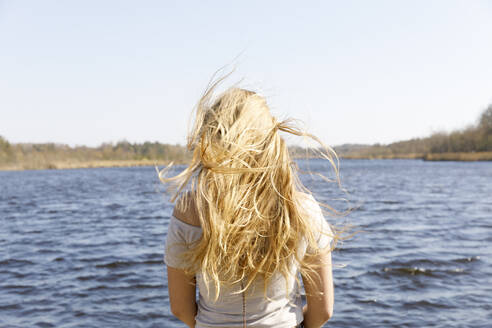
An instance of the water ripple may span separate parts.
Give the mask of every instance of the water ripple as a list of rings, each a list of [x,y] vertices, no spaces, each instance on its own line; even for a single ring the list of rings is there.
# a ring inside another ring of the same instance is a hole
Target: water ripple
[[[165,268],[162,261],[165,235],[172,209],[168,196],[162,193],[153,167],[134,168],[29,171],[21,172],[0,172],[1,187],[0,196],[0,327],[183,327],[170,313]],[[322,201],[338,198],[348,198],[356,208],[344,222],[353,224],[358,232],[355,237],[339,244],[333,253],[335,290],[335,314],[326,327],[489,327],[491,318],[492,288],[492,225],[490,221],[492,186],[492,166],[488,163],[437,163],[417,161],[341,161],[342,184],[350,191],[349,195],[338,192],[335,188],[301,177],[306,185]],[[312,161],[312,168],[328,169],[316,161]],[[343,201],[333,205],[347,206]]]

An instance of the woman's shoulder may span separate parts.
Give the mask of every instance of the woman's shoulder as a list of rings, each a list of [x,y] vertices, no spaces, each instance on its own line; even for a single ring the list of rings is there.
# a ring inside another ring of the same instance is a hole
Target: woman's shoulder
[[[301,205],[304,207],[319,207],[319,206],[313,195],[309,193],[298,191],[295,194],[296,198],[300,205]]]
[[[310,219],[314,221],[314,223],[320,223],[320,221],[325,221],[324,217],[323,212],[318,201],[314,197],[312,194],[303,192],[297,192],[296,195],[300,210],[305,215]]]
[[[200,223],[195,201],[193,194],[190,192],[186,192],[179,197],[174,208],[173,215],[176,218],[185,223],[193,226],[200,227]]]

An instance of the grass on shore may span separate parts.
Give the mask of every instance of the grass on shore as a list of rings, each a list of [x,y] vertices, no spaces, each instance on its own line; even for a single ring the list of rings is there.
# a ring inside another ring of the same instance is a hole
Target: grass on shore
[[[353,154],[343,155],[340,157],[347,159],[420,159],[428,161],[492,161],[492,152],[449,152],[445,153],[433,153],[421,154],[417,153],[403,154],[386,154],[382,155],[378,154],[370,155],[372,154]]]
[[[409,154],[378,154],[356,153],[349,153],[351,154],[340,155],[341,158],[346,159],[423,159],[424,154],[413,154],[415,153]]]
[[[14,163],[1,165],[0,170],[10,171],[29,170],[58,169],[66,169],[89,168],[118,167],[152,166],[157,165],[160,167],[169,164],[169,161],[139,160],[99,160],[79,161],[67,160],[65,161],[61,160],[59,161],[42,162],[44,161],[36,162]]]
[[[433,154],[435,153],[426,154],[423,158],[424,160],[433,161],[492,161],[492,152],[458,152],[454,153],[443,153]]]

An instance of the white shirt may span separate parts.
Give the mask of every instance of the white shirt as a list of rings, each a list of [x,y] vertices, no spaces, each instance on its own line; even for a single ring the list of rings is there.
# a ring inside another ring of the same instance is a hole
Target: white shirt
[[[293,261],[291,268],[291,274],[287,281],[280,273],[274,276],[267,287],[267,300],[264,296],[263,283],[262,279],[256,280],[246,292],[245,297],[245,314],[247,327],[266,327],[291,328],[303,321],[300,280],[296,281],[296,277],[299,277],[298,270]],[[215,287],[210,283],[207,294],[207,288],[201,274],[197,273],[196,279],[199,292],[198,309],[196,317],[196,328],[222,327],[235,328],[243,328],[243,295],[237,292],[240,288],[239,284],[235,286],[222,286],[218,299],[215,303]],[[182,269],[187,268],[181,257],[181,253],[188,250],[188,246],[199,239],[202,234],[202,227],[191,225],[171,216],[168,228],[164,260],[167,266]],[[331,242],[331,229],[323,217],[321,209],[310,195],[305,204],[310,217],[319,228],[318,243],[319,248],[326,248]],[[305,242],[301,242],[298,250],[303,257],[308,251]]]

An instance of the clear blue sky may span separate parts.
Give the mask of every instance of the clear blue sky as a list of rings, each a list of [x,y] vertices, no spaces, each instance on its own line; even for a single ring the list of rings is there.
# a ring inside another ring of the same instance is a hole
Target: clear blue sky
[[[214,71],[237,58],[237,70],[229,80],[231,84],[243,78],[242,86],[259,91],[266,96],[274,114],[280,118],[293,117],[304,121],[308,129],[329,144],[389,142],[427,135],[435,131],[461,128],[473,123],[492,100],[492,1],[282,1],[0,1],[0,134],[12,142],[50,142],[93,146],[125,139],[131,142],[156,141],[183,144],[190,112]]]

